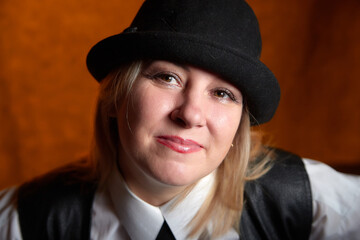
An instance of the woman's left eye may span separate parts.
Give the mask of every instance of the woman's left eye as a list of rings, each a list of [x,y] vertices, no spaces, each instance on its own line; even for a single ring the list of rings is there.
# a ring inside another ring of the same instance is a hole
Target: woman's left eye
[[[214,90],[213,91],[213,95],[217,98],[221,99],[225,99],[225,100],[229,99],[236,102],[237,100],[234,95],[230,90],[226,89],[216,89]]]

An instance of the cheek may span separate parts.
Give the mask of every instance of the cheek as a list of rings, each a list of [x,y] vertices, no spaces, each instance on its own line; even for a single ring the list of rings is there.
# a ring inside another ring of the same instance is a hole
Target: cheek
[[[218,109],[212,113],[211,122],[209,125],[209,129],[213,138],[214,142],[217,144],[217,148],[222,149],[228,149],[231,145],[240,123],[241,115],[242,117],[242,109],[241,107],[233,109]]]
[[[160,121],[168,117],[173,107],[174,100],[167,95],[161,92],[154,91],[153,89],[148,89],[146,90],[140,92],[142,93],[135,93],[134,96],[139,96],[131,99],[129,105],[129,119],[131,126],[133,126],[135,130],[140,127],[148,127],[153,128]]]
[[[119,126],[120,128],[125,127],[130,130],[127,133],[126,138],[134,144],[138,144],[141,146],[147,146],[153,135],[159,132],[159,128],[160,130],[168,120],[174,105],[174,100],[172,96],[163,91],[161,91],[155,88],[150,84],[141,84],[132,93],[127,105],[123,106],[122,115],[122,126]]]

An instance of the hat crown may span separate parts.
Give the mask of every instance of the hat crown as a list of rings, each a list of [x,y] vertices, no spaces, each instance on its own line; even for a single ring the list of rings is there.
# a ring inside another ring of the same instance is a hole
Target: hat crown
[[[175,32],[179,34],[191,35],[199,39],[203,39],[220,45],[234,51],[238,51],[259,59],[261,51],[261,39],[258,22],[256,17],[252,10],[245,1],[241,0],[151,0],[146,0],[133,21],[130,27],[136,27],[138,32]]]

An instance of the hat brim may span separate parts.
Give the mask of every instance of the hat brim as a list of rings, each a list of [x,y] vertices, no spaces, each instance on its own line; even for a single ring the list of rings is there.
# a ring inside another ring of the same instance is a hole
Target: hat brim
[[[188,34],[173,32],[135,32],[131,33],[124,33],[112,36],[105,39],[96,44],[90,51],[87,57],[87,66],[90,72],[96,80],[100,82],[106,76],[114,69],[124,63],[140,59],[165,60],[182,63],[190,64],[207,70],[217,74],[237,87],[243,95],[251,115],[252,125],[261,124],[270,120],[274,114],[278,105],[280,98],[280,89],[277,80],[271,71],[259,60],[249,56],[238,50],[221,46],[211,39],[201,39]]]

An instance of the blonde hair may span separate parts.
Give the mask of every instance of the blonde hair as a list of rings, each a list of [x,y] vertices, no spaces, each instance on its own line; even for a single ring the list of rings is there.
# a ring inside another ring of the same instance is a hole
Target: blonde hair
[[[201,207],[198,213],[190,223],[192,230],[189,237],[205,231],[207,225],[211,222],[212,226],[212,237],[220,236],[239,223],[244,201],[244,190],[245,182],[259,177],[266,172],[268,159],[267,157],[263,158],[255,162],[256,157],[260,155],[266,156],[265,150],[262,146],[260,138],[250,130],[250,117],[247,109],[245,105],[240,125],[234,138],[233,145],[227,155],[216,171],[216,176],[215,185],[204,204]],[[93,165],[93,175],[98,177],[100,182],[99,187],[104,185],[112,169],[116,166],[119,143],[118,131],[116,121],[114,117],[119,103],[125,100],[131,92],[132,87],[142,69],[144,62],[138,61],[122,66],[111,73],[101,81],[95,117],[95,124],[93,145],[90,154],[90,159]]]
[[[122,101],[129,95],[133,85],[141,70],[142,62],[135,62],[126,65],[122,65],[118,70],[112,72],[105,78],[101,81],[95,114],[94,135],[91,150],[89,156],[93,171],[92,175],[97,177],[99,180],[99,187],[103,187],[110,174],[111,170],[116,167],[117,157],[119,142],[118,130],[116,120],[114,117],[118,107],[118,103]]]

